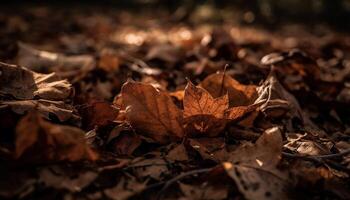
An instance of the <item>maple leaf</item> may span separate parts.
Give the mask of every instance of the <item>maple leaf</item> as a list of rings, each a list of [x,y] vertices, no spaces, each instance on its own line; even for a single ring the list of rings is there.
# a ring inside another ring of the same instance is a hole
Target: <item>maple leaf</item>
[[[171,97],[165,92],[157,90],[151,85],[129,81],[123,85],[121,93],[122,93],[122,97],[123,105],[126,110],[126,116],[132,127],[136,129],[139,133],[155,142],[162,143],[167,143],[173,140],[178,140],[184,136],[182,125],[182,112],[172,101]]]
[[[237,106],[243,106],[252,104],[257,97],[256,86],[252,85],[245,85],[241,84],[230,76],[223,73],[215,73],[217,74],[212,74],[207,77],[201,82],[200,86],[207,90],[211,95],[215,98],[228,94],[229,101],[230,107]]]
[[[18,158],[28,156],[30,160],[39,161],[55,161],[59,160],[74,161],[85,159],[94,160],[98,157],[88,146],[85,141],[84,132],[78,128],[69,126],[53,124],[43,119],[35,112],[30,112],[20,120],[16,128],[15,157]]]
[[[197,132],[201,134],[205,134],[209,136],[215,136],[219,134],[225,127],[226,123],[225,116],[225,112],[229,106],[228,97],[227,95],[214,99],[205,89],[198,87],[194,85],[189,81],[185,89],[185,93],[183,102],[184,106],[184,116],[185,128],[189,134],[193,134],[193,132]]]

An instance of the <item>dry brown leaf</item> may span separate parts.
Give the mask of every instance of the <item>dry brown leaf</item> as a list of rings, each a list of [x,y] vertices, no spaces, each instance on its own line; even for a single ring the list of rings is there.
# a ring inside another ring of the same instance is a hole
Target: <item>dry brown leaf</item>
[[[223,165],[229,176],[235,181],[240,192],[244,195],[246,199],[288,199],[288,176],[283,172],[277,169],[276,167],[281,158],[282,146],[282,137],[281,133],[277,127],[275,127],[265,131],[265,132],[257,141],[255,145],[251,145],[240,147],[230,155],[230,162],[225,162]]]
[[[79,123],[79,117],[74,114],[74,110],[72,106],[64,102],[68,98],[70,97],[73,92],[73,88],[69,82],[65,80],[60,80],[54,73],[48,74],[39,74],[19,66],[0,63],[0,96],[2,100],[0,100],[0,105],[10,107],[12,111],[18,114],[24,114],[29,111],[36,110],[42,114],[47,119],[52,119],[51,115],[55,115],[61,122],[69,120],[75,123]]]
[[[60,80],[54,73],[48,74],[42,74],[31,71],[26,68],[14,65],[10,65],[5,63],[0,63],[0,96],[10,96],[20,100],[27,100],[36,98],[40,98],[48,100],[64,100],[68,98],[72,93],[72,88],[70,83],[66,80]]]
[[[189,81],[185,89],[185,94],[183,102],[184,106],[184,119],[186,131],[190,134],[194,134],[197,132],[202,135],[213,136],[217,136],[225,127],[226,123],[225,116],[225,112],[228,108],[228,97],[227,95],[214,99],[204,88],[197,87],[190,82]]]
[[[126,116],[132,127],[136,129],[138,133],[142,134],[144,136],[152,139],[152,141],[164,144],[174,140],[180,140],[184,135],[182,124],[182,113],[172,101],[171,97],[166,93],[162,91],[156,90],[153,86],[141,83],[129,81],[122,86],[122,95],[123,105],[126,109]]]
[[[90,160],[95,160],[97,156],[88,146],[86,143],[83,131],[75,127],[53,124],[44,120],[36,112],[31,112],[20,120],[16,128],[16,139],[15,143],[16,147],[15,152],[15,157],[20,158],[28,156],[29,160],[40,161],[59,161],[63,160],[74,161],[85,159]]]
[[[235,106],[240,106],[249,105],[253,103],[257,97],[256,86],[252,85],[243,85],[241,84],[230,76],[225,74],[219,73],[215,73],[217,74],[212,74],[207,77],[202,81],[200,85],[205,89],[215,98],[228,94],[229,101],[230,107]]]
[[[119,110],[115,107],[109,103],[101,101],[101,102],[96,101],[91,103],[87,106],[79,110],[83,118],[83,126],[87,128],[89,130],[93,129],[96,126],[103,126],[107,125],[114,120],[115,120],[118,114]]]
[[[62,122],[69,120],[73,122],[75,121],[76,122],[80,121],[80,117],[74,114],[73,111],[73,106],[67,104],[62,101],[53,101],[40,99],[38,100],[30,100],[8,101],[0,101],[0,105],[4,105],[10,107],[12,111],[18,114],[22,115],[28,112],[33,110],[37,110],[43,116],[47,119],[50,119],[50,114],[54,115]]]
[[[306,113],[303,112],[298,102],[295,97],[286,90],[280,83],[276,77],[274,71],[271,71],[269,75],[266,79],[264,83],[260,86],[257,89],[259,96],[256,100],[254,104],[261,104],[259,109],[268,116],[273,117],[279,117],[284,115],[287,113],[292,117],[296,117],[302,120],[305,125],[309,125],[311,127],[316,127],[311,121]]]
[[[250,113],[256,110],[259,106],[259,104],[251,104],[253,105],[245,106],[239,106],[231,108],[227,110],[226,110],[225,114],[225,118],[231,121],[236,121],[240,119]]]

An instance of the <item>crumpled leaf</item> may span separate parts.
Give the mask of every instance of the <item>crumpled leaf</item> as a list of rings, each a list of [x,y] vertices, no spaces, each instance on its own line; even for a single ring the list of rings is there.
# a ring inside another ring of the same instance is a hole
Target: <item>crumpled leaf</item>
[[[38,50],[34,48],[29,45],[22,43],[18,43],[19,49],[18,53],[17,58],[19,65],[24,66],[34,71],[39,72],[57,72],[60,76],[73,78],[77,75],[81,76],[83,72],[85,73],[92,70],[96,65],[94,57],[90,55],[81,55],[67,56],[59,53],[55,53],[46,51]]]
[[[237,106],[244,106],[249,105],[253,103],[257,97],[256,86],[252,85],[243,85],[241,84],[230,76],[222,73],[215,73],[217,74],[212,74],[207,77],[201,82],[200,86],[207,90],[215,99],[226,94],[228,94],[229,101],[230,107]]]
[[[292,140],[290,138],[288,143],[284,145],[284,147],[292,151],[296,152],[301,155],[308,155],[315,156],[319,155],[330,154],[330,148],[324,147],[326,146],[318,143],[319,142],[304,139],[303,140],[301,136],[300,138]]]
[[[184,136],[182,125],[182,111],[176,107],[169,95],[162,91],[156,90],[153,86],[141,83],[129,81],[123,85],[121,93],[122,93],[122,97],[123,105],[126,110],[126,116],[132,127],[136,129],[138,133],[142,134],[142,135],[151,139],[151,141],[164,144],[174,140],[179,140]]]
[[[53,114],[62,122],[69,120],[78,122],[80,119],[80,117],[74,114],[73,111],[73,106],[67,104],[62,101],[53,101],[40,99],[38,100],[30,100],[8,101],[0,101],[0,105],[2,105],[9,106],[12,110],[14,112],[18,114],[24,114],[32,110],[37,110],[43,116],[47,119],[50,119],[50,115]]]
[[[0,63],[0,96],[10,96],[20,100],[25,100],[37,98],[42,98],[48,100],[63,100],[69,97],[72,92],[72,88],[70,83],[66,80],[60,80],[54,73],[48,74],[42,74],[31,71],[26,68],[14,65],[10,65],[5,63]]]
[[[295,97],[286,90],[284,88],[279,82],[275,74],[272,70],[269,75],[266,79],[264,83],[257,89],[258,91],[259,97],[256,99],[255,104],[262,104],[259,108],[260,111],[271,117],[279,117],[284,115],[288,113],[290,117],[296,117],[302,120],[303,123],[310,126],[315,127],[315,126],[308,117],[306,113],[303,113],[299,104]]]
[[[49,115],[55,115],[61,122],[71,120],[78,123],[79,117],[73,113],[74,110],[72,106],[64,102],[73,93],[73,89],[70,83],[66,80],[60,80],[54,73],[48,74],[39,74],[19,66],[0,63],[0,105],[10,107],[12,111],[18,114],[23,114],[31,110],[36,110],[42,114],[47,119],[52,119]]]
[[[16,128],[15,153],[15,158],[28,158],[29,160],[40,161],[60,161],[64,160],[69,161],[75,161],[84,159],[91,160],[96,160],[97,156],[89,147],[86,143],[83,131],[75,127],[53,124],[43,119],[35,112],[30,112],[20,120]]]
[[[223,163],[224,168],[228,174],[235,182],[240,192],[244,195],[246,199],[288,199],[288,176],[276,168],[281,158],[282,146],[282,137],[281,133],[277,127],[275,127],[265,131],[263,135],[258,139],[255,145],[249,145],[240,147],[230,155],[229,162]]]
[[[217,136],[225,127],[226,123],[225,116],[225,111],[229,108],[228,101],[228,97],[227,95],[214,99],[204,88],[197,87],[190,82],[189,81],[185,89],[185,94],[183,102],[184,106],[184,115],[185,129],[191,134],[198,132],[199,134],[211,136]]]

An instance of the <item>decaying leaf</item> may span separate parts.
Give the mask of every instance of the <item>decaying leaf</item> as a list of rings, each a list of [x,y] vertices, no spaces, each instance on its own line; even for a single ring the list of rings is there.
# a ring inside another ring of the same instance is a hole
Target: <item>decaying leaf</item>
[[[277,169],[276,167],[281,158],[282,146],[282,137],[281,133],[277,127],[275,127],[265,131],[265,132],[257,141],[255,145],[251,145],[240,147],[230,155],[229,162],[222,163],[228,175],[235,181],[240,192],[248,199],[288,199],[288,177],[284,172]]]
[[[12,110],[12,111],[18,114],[24,114],[32,110],[37,110],[43,116],[47,119],[51,119],[50,115],[55,115],[58,119],[59,121],[63,122],[68,120],[75,121],[79,121],[80,117],[73,113],[73,108],[71,105],[67,104],[62,101],[53,101],[40,99],[38,100],[29,100],[7,101],[0,101],[0,105],[9,106]]]
[[[229,101],[230,107],[235,106],[244,106],[249,105],[253,103],[257,97],[256,86],[252,85],[243,85],[241,84],[230,76],[225,74],[220,73],[216,73],[208,76],[202,81],[200,85],[205,89],[215,98],[228,94]]]
[[[74,127],[53,124],[43,119],[35,112],[31,112],[21,119],[16,128],[15,155],[16,158],[23,158],[38,161],[60,161],[64,160],[69,161],[75,161],[84,159],[91,160],[95,160],[97,156],[89,147],[85,142],[84,133],[82,130]]]
[[[48,74],[39,74],[19,66],[0,63],[0,105],[10,107],[12,111],[18,114],[24,114],[29,111],[36,110],[42,114],[47,119],[51,119],[50,115],[54,115],[61,121],[66,121],[70,119],[77,122],[80,118],[72,112],[74,111],[72,106],[64,102],[73,93],[73,89],[71,85],[68,81],[59,79],[54,73]]]
[[[193,135],[196,131],[203,135],[213,136],[217,136],[225,127],[226,123],[225,116],[225,111],[229,108],[228,101],[228,97],[227,95],[214,99],[204,88],[197,87],[190,82],[189,82],[185,89],[185,94],[183,102],[184,106],[184,119],[186,131]]]
[[[26,68],[14,65],[10,65],[5,63],[0,63],[0,96],[5,97],[9,96],[15,98],[19,100],[27,100],[36,98],[40,98],[48,100],[63,100],[69,97],[72,93],[72,89],[71,84],[69,84],[67,80],[60,80],[54,73],[48,74],[42,74],[31,71]]]
[[[262,112],[271,117],[277,117],[285,115],[287,113],[292,117],[296,117],[302,120],[304,124],[306,124],[314,127],[313,123],[310,120],[305,113],[303,113],[298,102],[293,95],[288,92],[279,82],[275,75],[274,71],[271,71],[269,75],[263,84],[259,87],[257,89],[259,96],[256,100],[254,104],[261,104],[260,109]]]
[[[182,123],[182,113],[172,101],[171,97],[164,92],[156,90],[153,86],[141,83],[133,82],[129,81],[122,86],[122,96],[123,104],[126,109],[126,117],[133,127],[141,134],[152,139],[153,141],[161,143],[167,143],[173,140],[178,140],[184,136],[181,121]]]

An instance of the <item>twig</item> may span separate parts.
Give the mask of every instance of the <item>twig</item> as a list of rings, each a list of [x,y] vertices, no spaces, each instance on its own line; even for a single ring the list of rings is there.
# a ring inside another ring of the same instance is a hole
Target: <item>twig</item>
[[[341,157],[346,155],[350,154],[350,149],[348,149],[342,152],[333,154],[319,155],[312,156],[302,155],[294,154],[283,152],[282,153],[284,156],[289,157],[298,158],[302,158],[319,159],[329,159]]]

